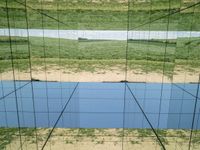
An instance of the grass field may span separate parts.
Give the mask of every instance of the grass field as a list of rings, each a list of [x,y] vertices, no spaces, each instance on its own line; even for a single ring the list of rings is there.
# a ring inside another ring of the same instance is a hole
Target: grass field
[[[171,1],[170,8],[170,12],[168,1],[164,1],[160,2],[155,0],[150,3],[136,3],[136,0],[130,1],[129,10],[128,12],[128,3],[125,1],[119,4],[119,1],[114,1],[106,2],[101,1],[100,3],[79,1],[78,3],[72,1],[60,2],[55,0],[52,2],[48,2],[44,1],[42,6],[40,2],[32,0],[27,1],[28,9],[27,8],[28,16],[29,28],[39,28],[58,29],[58,25],[59,24],[59,29],[90,29],[113,30],[127,30],[127,22],[129,22],[129,29],[136,30],[167,30],[167,27],[170,30],[195,30],[193,31],[200,30],[199,23],[200,25],[200,6],[198,5],[194,8],[194,7],[173,15],[169,17],[169,28],[167,26],[168,20],[168,16],[153,22],[149,25],[149,21],[155,20],[165,15],[186,7],[195,3],[194,0],[189,3],[182,3],[178,0]],[[14,0],[9,0],[8,6],[9,8],[9,16],[10,24],[12,28],[26,28],[25,9],[23,2],[19,3]],[[7,21],[5,1],[1,1],[0,4],[0,28],[7,28]],[[48,16],[39,14],[41,13],[49,15]],[[129,21],[127,20],[129,14]],[[146,26],[142,24],[147,23]],[[58,5],[58,11],[56,10]],[[58,24],[58,20],[61,22]],[[56,18],[52,19],[51,17]],[[36,10],[30,9],[32,8]]]
[[[126,59],[126,49],[127,43],[126,41],[92,40],[72,40],[48,38],[40,38],[30,37],[29,41],[25,38],[15,37],[11,38],[13,54],[13,59],[29,59],[29,54],[28,45],[30,45],[31,57],[34,58],[62,58],[69,59],[92,60],[97,60],[121,59]],[[128,60],[140,60],[161,61],[172,62],[176,59],[199,60],[200,56],[199,50],[200,44],[200,38],[180,38],[177,40],[147,40],[128,40]],[[0,40],[1,49],[0,52],[0,60],[6,60],[11,58],[10,51],[10,45],[8,37],[1,37]],[[163,59],[165,55],[165,60]]]
[[[30,45],[31,59],[33,67],[42,66],[44,69],[45,63],[48,68],[52,66],[61,66],[66,69],[66,68],[70,69],[75,72],[84,71],[89,71],[93,72],[97,69],[108,69],[113,67],[117,67],[122,70],[125,68],[126,58],[126,41],[115,41],[75,40],[71,40],[59,39],[61,40],[50,38],[37,38],[31,37],[29,42],[26,38],[12,37],[12,56],[10,52],[10,47],[8,37],[0,37],[0,53],[1,73],[12,69],[11,60],[12,57],[14,61],[14,66],[20,70],[25,70],[29,68],[29,54],[28,45]],[[200,49],[200,38],[181,38],[177,40],[161,41],[162,40],[141,41],[134,41],[132,40],[128,41],[127,58],[128,69],[132,70],[137,69],[141,69],[148,72],[163,72],[163,65],[165,62],[165,74],[168,75],[173,74],[173,70],[176,65],[182,66],[190,71],[195,68],[199,68]]]

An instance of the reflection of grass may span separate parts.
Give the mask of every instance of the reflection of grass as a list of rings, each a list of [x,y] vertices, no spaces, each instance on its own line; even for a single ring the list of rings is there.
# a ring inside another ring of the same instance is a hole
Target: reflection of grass
[[[126,41],[115,41],[93,40],[87,40],[84,42],[73,40],[60,39],[60,47],[58,39],[52,38],[45,38],[44,43],[42,38],[36,38],[30,37],[31,55],[32,58],[59,58],[89,60],[98,60],[107,59],[105,60],[114,59],[126,59]],[[199,49],[200,38],[181,38],[177,40],[161,41],[163,40],[153,40],[149,41],[141,40],[129,40],[128,51],[128,60],[140,60],[159,61],[174,62],[174,60],[198,60],[200,56]],[[12,41],[13,59],[25,59],[29,58],[29,53],[28,49],[27,38],[12,37]],[[4,37],[0,37],[0,43],[1,47],[0,54],[0,60],[11,59],[9,40]],[[168,43],[166,48],[166,42]],[[166,49],[166,54],[164,53]]]
[[[127,45],[126,41],[114,41],[92,40],[88,40],[84,42],[74,40],[70,40],[60,39],[60,47],[58,39],[50,38],[45,38],[44,43],[42,38],[36,38],[30,37],[31,55],[32,58],[59,58],[87,60],[98,60],[107,59],[105,60],[114,59],[126,59],[126,45]],[[139,60],[160,61],[164,61],[165,49],[165,45],[166,47],[165,41],[153,40],[148,42],[144,40],[141,41],[135,40],[129,42],[128,56],[128,60]],[[26,42],[20,43],[21,39],[22,40],[26,41],[26,38],[22,38],[12,37],[12,46],[13,54],[12,58],[17,59],[25,59],[29,58],[28,46]],[[11,58],[9,42],[0,42],[1,46],[0,54],[0,59],[3,60]],[[167,62],[173,62],[175,57],[176,44],[168,44],[167,46],[165,60]],[[183,49],[182,46],[180,50],[179,48],[176,57],[178,59],[183,59],[187,53],[187,48]],[[194,50],[191,49],[190,52],[196,59],[198,53],[194,46]],[[18,40],[20,42],[14,42]],[[1,38],[4,40],[4,37]],[[180,42],[181,44],[181,39]],[[45,41],[45,46],[44,44]],[[45,49],[45,54],[44,52]]]
[[[200,38],[181,38],[177,40],[176,58],[178,59],[182,59],[185,60],[183,59],[194,60],[199,60],[200,56],[199,50],[200,46]]]
[[[26,44],[28,43],[28,42],[27,38],[19,37],[12,37],[11,41],[16,44],[23,44],[21,45]],[[10,40],[9,42],[9,37],[7,36],[1,36],[0,39],[0,44],[2,45],[9,44]]]
[[[31,53],[31,58],[33,69],[37,69],[37,66],[44,67],[44,57],[47,65],[47,68],[56,67],[60,65],[64,68],[73,72],[77,72],[84,71],[94,72],[101,69],[111,69],[111,67],[116,68],[120,71],[124,71],[125,66],[126,46],[126,41],[112,41],[90,40],[82,41],[68,40],[60,39],[60,48],[58,44],[58,39],[45,38],[45,54],[44,51],[44,45],[42,38],[34,38],[30,37]],[[185,70],[192,71],[196,68],[199,68],[200,63],[199,60],[200,54],[198,50],[200,38],[192,38],[190,39],[184,38],[182,39],[165,41],[159,40],[143,41],[133,40],[129,40],[128,59],[128,68],[130,71],[139,69],[144,72],[154,72],[163,73],[163,66],[164,68],[164,74],[169,77],[171,77],[173,73],[174,67],[178,66],[179,67]],[[14,67],[22,71],[26,71],[29,67],[29,55],[26,38],[13,37],[12,40],[13,53],[13,57],[11,57],[9,44],[7,37],[1,37],[0,40],[1,49],[0,52],[0,63],[1,67],[0,72],[11,70],[12,67],[10,58],[14,58]],[[164,56],[165,52],[165,47],[167,41],[166,57]]]
[[[50,10],[55,10],[57,9],[56,5],[59,1],[60,5],[59,8],[62,10],[74,9],[93,10],[111,10],[126,11],[127,9],[127,5],[128,5],[127,1],[117,0],[113,1],[101,0],[96,0],[97,2],[81,0],[77,1],[77,0],[64,1],[56,0],[49,2],[51,1],[46,1],[44,0],[43,3],[45,5],[45,9]],[[129,1],[135,3],[131,3],[131,9],[133,6],[134,10],[149,10],[150,8],[150,3],[147,2],[143,3],[145,2]],[[168,9],[168,1],[152,1],[151,4],[152,10],[167,9]],[[34,8],[40,9],[41,7],[39,2],[34,0],[28,0],[27,3],[30,6]],[[175,0],[171,2],[171,8],[178,8],[180,7],[179,0]],[[21,5],[17,5],[16,2],[12,1],[9,1],[9,7],[19,8],[23,8],[23,6]],[[0,3],[0,6],[4,6],[5,5],[4,3]],[[190,4],[195,1],[193,0],[191,0],[189,4]]]
[[[65,24],[60,23],[60,28],[63,29],[113,29],[127,29],[127,18],[128,2],[120,3],[116,1],[101,1],[98,3],[82,1],[73,2],[71,1],[60,1],[59,9],[59,20],[65,23]],[[149,11],[151,8],[151,20],[157,19],[162,16],[168,14],[169,2],[167,1],[159,1],[142,3],[136,3],[135,0],[133,4],[132,2],[129,7],[130,21],[130,29],[149,21]],[[190,19],[193,14],[193,9],[187,9],[189,10],[170,16],[170,30],[186,30],[190,29],[191,22],[185,21]],[[24,6],[13,1],[9,1],[8,6],[10,6],[9,15],[16,19],[11,21],[11,27],[26,28]],[[30,9],[28,10],[29,28],[42,28],[41,21],[41,15]],[[57,19],[57,6],[56,2],[59,2],[54,0],[53,2],[44,2],[44,8],[43,13],[47,14]],[[166,30],[167,25],[167,17],[164,19],[157,21],[151,23],[151,30]],[[8,25],[6,23],[5,2],[1,1],[0,4],[1,7],[0,12],[0,19],[2,23],[1,27],[5,27]],[[56,21],[47,17],[44,17],[45,23],[45,28],[57,29],[58,25]],[[196,13],[194,17],[193,30],[199,30],[199,18],[198,20],[199,12],[199,8],[195,7],[195,13]],[[27,5],[39,10],[41,9],[41,2],[31,0],[27,1]],[[170,3],[170,7],[172,12],[180,9],[180,3],[178,0],[174,0]],[[181,7],[183,7],[186,5],[190,5],[194,3],[194,0],[192,2],[185,4],[183,3]],[[143,26],[139,29],[149,29],[149,25]]]

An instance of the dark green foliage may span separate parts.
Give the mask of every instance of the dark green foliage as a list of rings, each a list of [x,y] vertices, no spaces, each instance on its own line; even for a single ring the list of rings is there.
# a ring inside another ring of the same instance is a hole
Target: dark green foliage
[[[91,128],[80,128],[79,131],[79,136],[93,137],[95,137],[95,129]]]
[[[18,134],[19,136],[18,131],[19,131],[18,128],[5,128],[1,127],[0,130],[0,149],[5,149],[6,147],[6,145],[10,144],[13,139],[17,137]]]
[[[58,25],[57,21],[58,17],[57,13],[59,13],[59,22],[60,20],[59,29],[90,29],[113,30],[117,30],[127,29],[127,12],[130,16],[129,19],[129,28],[139,30],[149,30],[149,25],[144,26],[141,24],[147,23],[147,25],[150,20],[154,20],[150,26],[150,30],[167,30],[168,17],[161,19],[160,18],[168,14],[176,11],[184,7],[184,5],[181,6],[180,1],[177,0],[170,3],[170,12],[169,9],[169,1],[155,1],[151,3],[134,3],[134,1],[130,1],[130,6],[128,12],[128,3],[120,3],[117,1],[106,2],[106,1],[98,3],[82,1],[75,2],[71,1],[63,1],[43,2],[43,7],[41,6],[41,2],[31,0],[27,1],[28,9],[28,16],[29,28],[42,28],[42,23],[41,25],[42,18],[41,14],[29,8],[31,7],[35,9],[40,12],[47,14],[55,19],[50,18],[46,16],[43,17],[44,24],[44,28],[53,29],[57,29]],[[169,17],[170,26],[169,24],[170,30],[194,30],[192,31],[200,30],[199,26],[200,22],[199,7],[195,7],[195,14],[193,14],[193,8],[189,9],[180,13],[175,14]],[[25,7],[18,3],[13,0],[9,0],[8,7],[9,5],[9,10],[10,24],[12,28],[26,28],[25,11]],[[1,28],[7,28],[7,21],[5,9],[5,3],[3,0],[0,4],[0,19],[2,23],[0,25]],[[191,22],[191,16],[194,16],[195,21]],[[193,0],[191,3],[187,3],[187,6],[191,5],[195,2]],[[57,7],[57,3],[59,3],[59,7]],[[158,18],[160,20],[156,21]]]

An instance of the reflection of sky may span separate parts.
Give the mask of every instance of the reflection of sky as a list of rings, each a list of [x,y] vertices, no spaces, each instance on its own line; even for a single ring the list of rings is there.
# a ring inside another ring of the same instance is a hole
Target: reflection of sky
[[[58,127],[77,127],[100,128],[119,128],[123,127],[123,120],[124,122],[124,127],[133,128],[148,128],[150,127],[144,116],[127,87],[126,89],[125,102],[124,99],[125,83],[80,83],[77,89],[65,110],[58,124]],[[167,84],[151,83],[128,83],[128,84],[140,105],[144,111],[154,128],[191,128],[192,121],[195,103],[195,97],[197,90],[197,84],[178,84],[178,85],[166,83]],[[17,82],[17,88],[25,84],[25,86],[17,91],[17,97],[19,113],[20,123],[21,126],[34,127],[34,111],[35,109],[36,123],[38,127],[52,127],[70,96],[76,84],[72,82],[69,83],[65,82],[33,82],[33,88],[34,98],[32,95],[31,83],[26,84],[26,82]],[[16,102],[15,93],[13,93],[0,101],[0,115],[1,119],[0,126],[9,126],[16,127],[17,125]],[[14,89],[12,81],[2,81],[3,90],[0,90],[1,97],[6,94],[10,93]],[[200,106],[200,99],[198,99],[194,125],[194,128],[200,128],[199,114]],[[177,87],[178,86],[188,91],[187,93]],[[33,98],[34,100],[34,110],[33,107]]]
[[[39,29],[28,29],[28,33],[26,29],[10,29],[10,35],[13,36],[27,37],[27,35],[35,37],[40,37],[59,38],[76,40],[79,38],[83,38],[97,40],[127,40],[127,32],[128,34],[128,39],[146,40],[149,39],[174,39],[186,37],[200,37],[200,32],[194,31],[144,31],[126,31],[120,30],[122,31],[106,30],[57,30],[43,29],[45,30]],[[0,36],[9,36],[9,30],[7,29],[0,29]]]

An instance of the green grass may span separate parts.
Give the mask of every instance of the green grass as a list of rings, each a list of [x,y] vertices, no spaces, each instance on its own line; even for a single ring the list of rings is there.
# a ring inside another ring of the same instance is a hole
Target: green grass
[[[59,18],[60,22],[64,22],[64,24],[60,23],[59,26],[60,29],[90,29],[113,30],[127,30],[127,15],[129,12],[129,28],[134,29],[137,27],[137,30],[167,30],[167,26],[168,18],[166,17],[163,19],[153,22],[149,25],[150,24],[143,26],[142,24],[149,22],[151,18],[151,20],[155,20],[169,13],[169,6],[168,1],[152,1],[152,4],[148,3],[134,3],[134,1],[130,1],[130,6],[128,11],[128,3],[120,3],[116,1],[96,3],[89,2],[83,1],[78,1],[78,4],[71,1],[64,2],[60,1],[59,11],[57,11],[57,5],[58,1],[50,2],[44,2],[43,10],[41,10],[41,3],[31,0],[27,1],[27,5],[57,19],[59,14]],[[195,13],[193,15],[193,8],[191,8],[186,11],[170,16],[169,21],[169,30],[200,30],[199,23],[200,25],[200,8],[198,5],[195,9]],[[8,4],[9,8],[10,24],[12,28],[26,28],[25,11],[24,6],[18,3],[13,0],[9,0]],[[28,8],[28,16],[29,28],[42,28],[42,15]],[[0,19],[1,21],[0,28],[7,28],[7,19],[6,15],[5,2],[1,0],[0,5]],[[43,16],[44,28],[53,29],[58,29],[58,22],[49,17]],[[172,12],[189,5],[191,5],[196,1],[191,1],[191,3],[181,4],[179,0],[171,1],[170,7]],[[195,20],[192,22],[191,16]],[[151,11],[151,17],[149,14]],[[140,28],[138,26],[142,25]]]
[[[156,131],[161,141],[164,145],[168,145],[169,143],[169,142],[166,137],[167,137],[167,135],[168,131],[166,130],[160,129],[156,129]],[[160,144],[158,140],[157,140],[159,144]]]
[[[200,138],[199,137],[195,137],[193,138],[192,139],[192,143],[195,144],[200,144]]]
[[[88,1],[84,0],[69,0],[65,1],[59,0],[55,0],[51,2],[46,1],[44,0],[43,3],[45,5],[45,9],[51,10],[55,10],[56,9],[56,5],[58,4],[60,9],[62,10],[71,9],[98,10],[127,10],[128,4],[126,1],[123,2],[119,0],[114,0],[110,1],[104,0],[100,0],[96,3],[89,0]],[[149,10],[150,8],[150,4],[151,4],[151,8],[154,10],[161,9],[168,9],[168,5],[169,5],[168,1],[163,1],[153,0],[150,2],[141,3],[134,0],[129,0],[130,6],[130,8],[134,8],[134,10]],[[37,9],[41,8],[41,3],[37,2],[39,1],[31,0],[27,0],[27,4],[32,7]],[[171,1],[171,8],[179,8],[180,6],[180,0],[175,0]],[[9,7],[19,8],[23,8],[24,7],[20,5],[16,6],[16,4],[15,0],[9,0]],[[191,0],[190,3],[182,3],[182,7],[184,7],[186,5],[190,5],[194,3],[195,1],[196,0]],[[0,4],[0,6],[4,6],[5,4],[6,3],[2,1]]]
[[[44,69],[46,63],[47,68],[53,67],[57,67],[57,69],[60,65],[63,69],[67,69],[76,72],[85,71],[94,72],[100,69],[111,69],[118,66],[119,70],[124,71],[126,62],[126,48],[127,44],[126,41],[85,40],[81,39],[77,41],[73,40],[60,39],[60,46],[58,39],[50,38],[45,38],[43,42],[43,38],[36,38],[30,37],[30,41],[25,38],[13,37],[11,38],[12,46],[12,54],[11,56],[9,39],[6,37],[0,37],[0,63],[1,67],[0,72],[8,71],[12,69],[12,64],[11,60],[13,57],[14,64],[14,68],[23,71],[27,71],[29,67],[29,55],[28,44],[30,44],[31,60],[32,66],[35,70],[39,65],[41,69]],[[163,73],[163,66],[164,68],[164,74],[170,77],[173,73],[174,66],[178,66],[189,71],[199,68],[200,62],[199,63],[200,53],[199,49],[200,47],[200,38],[181,38],[177,40],[162,41],[164,40],[154,40],[150,41],[140,40],[142,41],[134,40],[128,40],[128,53],[127,61],[128,69],[133,70],[139,69],[145,72],[156,72]]]
[[[199,60],[200,56],[200,38],[181,38],[183,39],[179,39],[178,38],[177,43],[176,58],[179,59],[184,59],[195,60]]]
[[[5,149],[6,147],[6,145],[10,144],[15,137],[17,136],[18,132],[18,128],[5,128],[1,127],[0,130],[0,149]]]
[[[31,58],[64,58],[69,59],[92,60],[99,60],[106,59],[104,60],[115,59],[126,59],[126,48],[127,44],[126,41],[114,41],[92,40],[72,40],[60,39],[60,46],[58,39],[50,38],[37,38],[31,37],[29,42],[31,49]],[[129,40],[128,45],[128,60],[142,60],[157,61],[174,62],[175,59],[180,59],[187,60],[185,59],[193,60],[197,60],[200,58],[200,54],[199,50],[200,46],[200,38],[193,38],[189,39],[185,38],[181,38],[177,40],[165,41],[158,40],[158,41],[153,40],[151,41],[140,40],[142,41],[134,40]],[[27,38],[22,38],[12,37],[12,43],[13,59],[25,59],[29,58],[28,43]],[[0,47],[0,59],[3,60],[11,58],[10,49],[10,45],[9,41],[3,36],[0,40],[1,49]]]
[[[34,132],[35,134],[35,128],[20,128],[20,131],[22,136],[26,136],[31,137],[35,135]]]
[[[28,43],[28,39],[21,37],[12,37],[11,41],[17,44],[27,44]],[[0,44],[4,45],[5,44],[9,44],[10,42],[9,37],[7,36],[0,36]]]
[[[139,137],[143,138],[144,137],[148,137],[152,136],[153,132],[151,129],[137,129],[137,130]]]
[[[94,139],[95,135],[95,129],[91,128],[79,128],[78,135],[79,133],[79,137],[80,136],[93,137]]]

